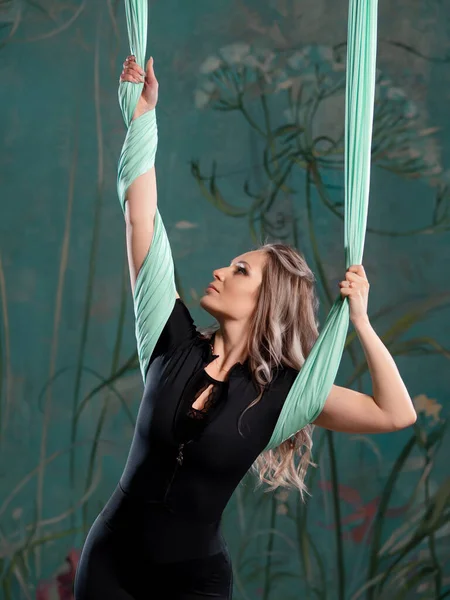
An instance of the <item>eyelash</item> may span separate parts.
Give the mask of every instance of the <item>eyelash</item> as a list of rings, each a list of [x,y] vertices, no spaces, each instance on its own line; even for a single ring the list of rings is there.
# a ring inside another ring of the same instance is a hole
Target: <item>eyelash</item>
[[[247,271],[245,267],[237,265],[237,271],[244,274],[245,275],[247,275]]]

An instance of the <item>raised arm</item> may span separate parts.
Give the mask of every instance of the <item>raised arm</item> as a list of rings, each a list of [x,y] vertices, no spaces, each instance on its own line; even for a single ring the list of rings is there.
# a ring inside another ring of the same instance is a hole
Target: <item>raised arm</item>
[[[126,59],[120,79],[119,98],[123,116],[128,129],[119,160],[117,185],[119,198],[125,218],[126,228],[127,250],[136,324],[135,329],[141,371],[144,381],[152,359],[170,348],[180,338],[170,333],[177,329],[190,335],[192,326],[187,314],[183,317],[183,310],[175,286],[175,277],[173,259],[169,241],[157,204],[155,167],[158,133],[155,108],[158,96],[158,84],[154,72],[152,58],[147,62],[145,74],[133,56]],[[180,327],[180,322],[186,321],[186,327]]]
[[[148,253],[152,242],[157,204],[157,194],[156,173],[154,165],[152,168],[141,175],[131,183],[126,193],[125,215],[127,248],[131,287],[134,295],[137,276]],[[124,63],[120,80],[136,84],[144,82],[144,86],[133,116],[133,121],[150,111],[154,111],[158,100],[158,82],[154,72],[153,63],[153,57],[148,60],[145,71],[137,64],[134,56],[129,56]],[[179,297],[178,292],[175,297]]]

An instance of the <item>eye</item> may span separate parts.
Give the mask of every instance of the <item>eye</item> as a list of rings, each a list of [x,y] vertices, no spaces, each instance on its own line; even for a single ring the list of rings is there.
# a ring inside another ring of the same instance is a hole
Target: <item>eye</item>
[[[238,264],[237,266],[236,264],[237,270],[237,272],[241,273],[245,275],[247,275],[247,271],[245,267]]]

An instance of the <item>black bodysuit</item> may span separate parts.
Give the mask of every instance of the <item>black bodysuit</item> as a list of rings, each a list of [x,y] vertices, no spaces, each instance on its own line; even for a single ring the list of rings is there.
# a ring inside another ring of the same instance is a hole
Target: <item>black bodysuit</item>
[[[205,598],[231,599],[232,577],[231,562],[220,528],[222,514],[236,487],[268,443],[285,400],[299,371],[289,368],[275,369],[273,380],[264,393],[261,400],[239,419],[244,410],[258,395],[259,391],[253,382],[247,361],[233,366],[225,382],[216,381],[203,370],[214,358],[209,340],[199,335],[186,305],[178,298],[151,357],[133,439],[126,465],[116,489],[92,527],[85,544],[78,569],[75,588],[75,600],[147,600],[159,598],[166,600],[198,600]],[[193,409],[192,405],[201,392],[212,383],[213,387],[202,411]]]

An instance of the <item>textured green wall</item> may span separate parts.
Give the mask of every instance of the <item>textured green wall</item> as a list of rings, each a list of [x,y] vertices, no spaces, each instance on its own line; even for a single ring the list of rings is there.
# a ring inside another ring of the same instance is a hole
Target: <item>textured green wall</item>
[[[0,0],[0,182],[1,206],[0,229],[0,599],[70,600],[74,567],[87,529],[115,486],[125,462],[142,389],[136,361],[132,309],[126,269],[123,220],[115,189],[117,161],[125,132],[116,97],[121,64],[128,53],[123,4],[119,1]],[[316,430],[316,460],[321,468],[310,472],[311,500],[303,507],[295,494],[254,492],[251,478],[239,487],[226,512],[223,525],[234,558],[235,599],[445,598],[450,587],[448,440],[444,434],[449,401],[450,121],[448,114],[450,90],[450,1],[403,0],[380,4],[379,75],[374,133],[371,199],[364,264],[371,286],[369,310],[374,327],[394,354],[420,415],[416,427],[385,436],[348,436]],[[304,252],[319,281],[323,320],[344,276],[343,235],[343,94],[347,6],[344,0],[197,0],[193,2],[151,2],[149,44],[160,83],[158,175],[159,203],[173,249],[180,289],[199,326],[211,321],[198,307],[198,299],[215,269],[266,237],[295,243]],[[371,393],[370,379],[353,329],[336,383]],[[296,118],[288,99],[297,104]],[[244,91],[239,104],[235,90]]]

